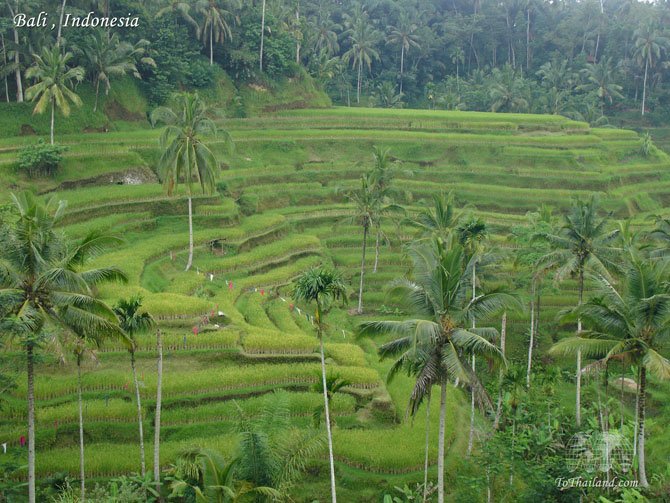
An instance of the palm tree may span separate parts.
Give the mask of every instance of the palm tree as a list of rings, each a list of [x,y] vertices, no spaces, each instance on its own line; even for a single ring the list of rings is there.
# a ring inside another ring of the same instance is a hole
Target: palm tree
[[[124,41],[120,41],[117,32],[111,35],[105,34],[101,31],[95,31],[87,37],[81,51],[87,63],[88,69],[95,85],[95,100],[93,110],[97,111],[100,84],[104,83],[106,96],[111,88],[111,77],[124,75],[130,73],[139,80],[141,76],[136,66],[138,60],[145,64],[156,66],[152,58],[143,56],[149,43],[146,39],[140,40],[134,45]]]
[[[362,314],[363,310],[363,294],[366,259],[367,240],[370,229],[375,224],[380,206],[378,194],[373,187],[374,183],[371,174],[369,173],[361,177],[361,185],[360,189],[351,193],[347,197],[355,206],[355,213],[352,218],[363,228],[362,249],[362,254],[359,286],[358,305],[357,310],[358,314]]]
[[[214,191],[214,183],[218,164],[214,155],[208,146],[202,140],[203,135],[217,135],[216,125],[207,115],[206,106],[197,94],[182,93],[175,96],[175,108],[162,107],[156,108],[151,115],[152,125],[160,121],[166,125],[160,139],[161,146],[164,150],[159,161],[159,167],[164,187],[169,195],[172,195],[176,186],[182,181],[186,184],[188,199],[189,240],[189,255],[185,271],[191,268],[193,257],[192,185],[194,180],[198,182],[203,192],[208,193]],[[227,145],[231,144],[230,137],[227,132],[223,131]]]
[[[58,46],[49,47],[43,47],[41,55],[33,54],[34,65],[27,70],[26,77],[37,80],[37,83],[26,89],[26,98],[30,100],[38,100],[32,113],[43,114],[49,106],[51,111],[50,134],[50,143],[54,145],[54,123],[55,109],[58,108],[64,116],[68,116],[70,112],[70,102],[77,106],[81,106],[82,102],[78,95],[71,89],[73,81],[80,82],[84,79],[84,71],[82,67],[69,68],[68,63],[73,56],[70,52],[63,54]]]
[[[440,237],[442,239],[446,239],[456,226],[461,216],[456,209],[453,191],[446,194],[433,194],[433,207],[429,209],[425,208],[421,209],[417,216],[406,221],[407,224],[420,230],[422,238]]]
[[[315,54],[320,54],[324,51],[329,57],[339,51],[338,32],[342,32],[342,26],[334,22],[328,17],[321,17],[313,22],[307,21],[310,23],[313,34],[313,50]]]
[[[416,242],[408,251],[413,264],[413,280],[403,279],[393,282],[388,294],[401,300],[406,309],[414,314],[417,318],[401,321],[371,321],[362,323],[359,328],[360,335],[392,334],[400,337],[380,347],[380,355],[398,357],[391,369],[391,374],[410,367],[416,374],[416,381],[410,397],[407,413],[414,415],[434,384],[440,386],[440,417],[438,447],[438,503],[444,503],[444,475],[446,401],[447,385],[450,379],[455,378],[467,383],[478,392],[485,401],[490,402],[477,378],[464,358],[464,354],[476,353],[497,360],[504,360],[498,348],[487,340],[498,333],[494,328],[466,328],[472,318],[484,318],[498,311],[514,299],[501,292],[481,293],[471,299],[471,276],[474,265],[473,258],[467,260],[463,246],[450,239],[445,242],[437,238],[428,241]]]
[[[375,219],[376,236],[375,249],[375,257],[373,273],[377,272],[378,263],[380,252],[380,241],[382,237],[388,242],[382,231],[381,227],[382,217],[389,212],[402,211],[401,207],[395,204],[385,204],[391,197],[390,186],[398,171],[398,167],[399,161],[393,161],[390,153],[390,149],[373,146],[373,155],[374,165],[371,175],[373,189],[376,193],[376,197],[381,205]],[[410,170],[405,173],[411,175]]]
[[[621,93],[622,87],[614,82],[615,77],[612,62],[612,57],[601,59],[599,63],[587,64],[581,73],[587,81],[578,87],[579,90],[583,90],[587,92],[592,92],[599,98],[601,115],[604,115],[604,106],[606,101],[612,104],[613,98],[623,98]]]
[[[266,0],[262,0],[261,26],[260,40],[259,61],[259,68],[262,73],[263,70],[263,62],[264,48],[265,26],[266,2]]]
[[[191,2],[180,0],[170,0],[169,3],[157,11],[156,16],[157,18],[170,13],[174,15],[176,19],[178,17],[184,20],[189,25],[195,29],[198,34],[200,29],[195,19],[191,15],[190,8],[191,10]]]
[[[523,77],[518,77],[515,70],[510,65],[506,65],[501,71],[493,71],[494,81],[491,85],[489,94],[491,99],[491,111],[496,112],[502,111],[507,112],[516,112],[524,110],[528,107],[528,101],[522,96],[525,94]]]
[[[236,403],[239,413],[236,429],[240,439],[237,449],[239,462],[236,472],[237,477],[258,491],[266,488],[274,493],[275,498],[270,501],[290,501],[290,490],[302,477],[310,459],[322,454],[325,446],[323,433],[318,429],[301,429],[291,426],[289,393],[282,391],[272,394],[269,401],[260,414],[253,418]],[[267,498],[257,498],[256,501],[269,501]]]
[[[12,196],[17,219],[16,223],[2,231],[3,245],[0,251],[0,319],[5,333],[19,337],[25,346],[27,362],[28,442],[28,475],[29,503],[35,503],[35,433],[34,370],[35,352],[38,348],[46,325],[58,326],[66,332],[116,334],[119,330],[112,309],[92,295],[92,287],[105,281],[125,280],[125,276],[114,266],[81,271],[82,266],[89,257],[103,250],[115,240],[98,232],[92,232],[77,242],[66,241],[55,229],[62,220],[65,207],[63,200],[56,206],[52,199],[44,205],[27,192]]]
[[[476,299],[477,272],[477,265],[481,259],[481,243],[485,238],[488,232],[485,222],[482,219],[471,216],[459,224],[456,230],[458,241],[463,246],[467,260],[472,261],[472,300]],[[475,393],[474,388],[471,388],[470,428],[467,452],[468,457],[471,454],[474,442],[475,400]],[[471,358],[472,373],[476,374],[476,357],[473,351]],[[472,329],[476,327],[476,319],[472,317],[471,322]]]
[[[326,394],[329,404],[332,403],[332,399],[335,394],[341,391],[348,386],[351,385],[351,382],[340,377],[338,374],[326,376]],[[313,418],[316,425],[320,424],[324,409],[324,405],[318,405],[313,412]],[[323,393],[323,383],[320,381],[313,386],[314,392]],[[333,425],[335,420],[331,419]]]
[[[631,250],[624,267],[621,284],[616,285],[603,275],[597,275],[594,279],[597,286],[596,295],[574,311],[576,315],[588,322],[592,329],[562,340],[551,348],[551,352],[565,355],[582,354],[588,357],[598,357],[604,363],[625,358],[631,361],[638,369],[637,448],[639,484],[644,487],[648,486],[645,461],[645,424],[647,372],[663,380],[670,379],[670,361],[659,353],[666,346],[670,329],[670,296],[668,262],[643,258],[638,250]]]
[[[161,329],[157,329],[156,333],[157,347],[157,374],[156,401],[154,417],[154,442],[153,465],[153,474],[157,492],[160,492],[160,446],[161,424],[162,390],[163,361],[162,340]]]
[[[144,478],[146,474],[145,454],[141,400],[135,362],[135,354],[137,346],[136,336],[141,333],[145,333],[155,327],[155,321],[149,313],[145,312],[140,312],[142,305],[142,299],[138,296],[127,299],[121,299],[113,309],[118,318],[120,326],[131,342],[129,350],[130,354],[131,365],[137,405],[140,446],[141,474]]]
[[[302,274],[296,279],[293,294],[295,301],[315,302],[315,319],[320,348],[322,388],[324,397],[325,422],[327,432],[329,453],[331,488],[331,502],[336,503],[336,493],[334,459],[329,405],[328,401],[324,345],[323,339],[325,328],[324,317],[328,312],[333,302],[339,300],[346,302],[346,285],[337,271],[322,267],[312,268]]]
[[[203,42],[208,42],[210,51],[210,65],[213,65],[213,47],[214,43],[218,43],[223,44],[226,39],[232,39],[232,32],[228,19],[237,20],[232,11],[233,8],[238,8],[239,4],[229,5],[222,5],[218,0],[199,0],[196,5],[196,10],[203,15],[202,27],[199,31],[199,35]]]
[[[400,82],[399,89],[401,95],[403,90],[403,81],[405,54],[412,48],[420,49],[419,38],[415,33],[418,28],[418,26],[414,23],[409,22],[409,20],[405,18],[396,26],[390,26],[387,38],[387,44],[398,46],[401,48],[400,73]]]
[[[91,351],[89,346],[92,344],[98,347],[104,338],[113,337],[121,340],[130,347],[132,343],[117,324],[105,332],[99,330],[91,331],[79,329],[73,329],[76,339],[74,345],[74,354],[77,366],[77,387],[78,409],[79,431],[80,463],[80,501],[84,503],[86,494],[85,487],[85,463],[84,440],[83,406],[82,391],[82,381],[81,366],[86,353]],[[119,323],[111,309],[113,318],[108,317],[108,320],[114,323]]]
[[[565,216],[563,225],[557,233],[539,232],[536,238],[546,240],[553,250],[538,261],[538,267],[545,270],[556,269],[555,280],[560,283],[569,275],[578,277],[578,305],[582,304],[583,299],[585,274],[587,267],[607,277],[608,269],[615,270],[616,266],[612,259],[616,250],[613,245],[619,230],[607,231],[608,217],[599,217],[599,200],[595,195],[585,202],[576,200],[569,213]],[[581,392],[582,358],[581,352],[577,350],[576,389],[576,425],[581,426]],[[577,333],[582,332],[582,319],[577,319]]]
[[[357,68],[357,103],[360,103],[360,97],[362,88],[363,68],[364,64],[371,72],[372,61],[380,59],[379,52],[374,48],[380,39],[380,34],[367,22],[366,18],[361,18],[354,29],[350,31],[350,36],[351,48],[343,54],[343,58],[346,63],[351,62],[353,68]]]
[[[274,498],[280,497],[280,492],[268,487],[255,487],[249,483],[236,484],[235,473],[239,463],[239,457],[229,462],[218,452],[208,448],[191,448],[180,453],[171,471],[170,477],[172,481],[170,485],[172,491],[169,497],[184,497],[186,492],[189,488],[195,495],[197,502],[218,503],[236,502],[245,495],[252,494],[262,495]]]
[[[655,67],[657,63],[661,58],[662,52],[666,51],[670,45],[670,39],[662,35],[654,25],[649,22],[638,27],[634,33],[635,57],[639,63],[644,65],[643,89],[641,115],[644,116],[645,112],[646,94],[647,86],[648,70]]]
[[[16,101],[20,103],[24,101],[23,85],[21,73],[21,63],[19,47],[20,43],[19,38],[19,31],[15,25],[13,28],[13,40],[15,47],[13,52],[14,54],[14,63],[13,70],[15,75],[16,89]],[[20,12],[20,5],[19,0],[15,0],[14,6],[9,1],[5,1],[12,19]]]

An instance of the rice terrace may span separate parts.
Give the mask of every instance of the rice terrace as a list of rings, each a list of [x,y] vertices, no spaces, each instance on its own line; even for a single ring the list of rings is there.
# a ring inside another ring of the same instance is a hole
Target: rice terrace
[[[666,260],[670,234],[670,158],[667,126],[659,119],[650,125],[592,94],[598,119],[529,106],[458,107],[414,91],[419,70],[401,66],[399,98],[410,102],[387,106],[383,90],[361,82],[375,65],[345,61],[346,87],[327,83],[299,54],[287,74],[275,74],[271,56],[255,78],[240,76],[216,37],[202,39],[202,53],[163,61],[144,39],[132,45],[142,79],[125,70],[108,81],[73,67],[86,53],[80,32],[65,31],[37,51],[24,75],[24,99],[14,101],[13,44],[6,52],[5,102],[0,110],[0,502],[336,502],[350,503],[469,502],[670,502],[670,270]],[[183,63],[198,60],[206,84],[181,83],[160,99],[154,94],[168,79],[145,82],[148,67]],[[174,43],[169,32],[190,33],[183,12],[201,12],[198,1],[191,10],[176,6],[150,43]],[[241,8],[235,25],[243,37],[246,20],[265,13],[265,1]],[[287,49],[267,30],[268,54],[278,60]],[[267,17],[283,33],[292,33],[273,10]],[[476,88],[474,69],[458,85]],[[12,35],[11,24],[0,26],[5,41]],[[204,9],[197,34],[208,31]],[[86,12],[61,4],[73,17]],[[420,49],[410,44],[402,59]]]

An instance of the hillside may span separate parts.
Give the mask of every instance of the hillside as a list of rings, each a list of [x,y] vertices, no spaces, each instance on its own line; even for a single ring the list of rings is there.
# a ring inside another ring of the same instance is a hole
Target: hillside
[[[369,236],[363,316],[349,316],[357,300],[362,234],[344,194],[358,187],[361,174],[372,165],[372,146],[388,147],[402,168],[392,186],[397,200],[411,215],[431,204],[432,195],[453,191],[460,206],[470,205],[489,225],[491,246],[512,252],[511,229],[527,221],[526,213],[547,205],[558,215],[568,209],[573,199],[599,192],[603,206],[617,218],[631,217],[634,226],[647,226],[649,214],[670,216],[670,157],[658,149],[644,155],[640,137],[633,131],[594,127],[559,116],[415,110],[329,108],[325,109],[271,110],[252,118],[217,118],[217,126],[231,132],[236,152],[227,155],[222,138],[210,140],[221,166],[216,193],[194,198],[196,251],[193,270],[184,273],[188,240],[185,191],[168,198],[155,177],[159,131],[120,122],[115,131],[82,133],[65,127],[57,139],[68,148],[62,168],[55,178],[31,181],[15,171],[18,148],[35,140],[30,135],[0,138],[0,205],[8,203],[9,192],[29,188],[69,203],[63,231],[77,238],[91,229],[107,229],[124,237],[124,244],[97,258],[95,264],[117,264],[129,275],[129,284],[100,287],[99,296],[110,303],[136,293],[142,296],[144,307],[159,320],[165,347],[162,462],[167,466],[185,446],[203,445],[231,454],[235,444],[236,404],[253,416],[270,404],[270,392],[283,389],[293,425],[309,425],[320,395],[312,388],[319,375],[317,345],[309,309],[290,300],[290,283],[302,270],[320,263],[334,264],[351,284],[350,306],[331,313],[326,348],[330,371],[351,382],[334,400],[335,447],[342,502],[378,502],[381,489],[422,480],[424,421],[409,422],[404,416],[412,381],[403,375],[387,385],[388,361],[379,362],[375,349],[383,340],[354,337],[355,326],[362,320],[400,317],[402,308],[385,299],[384,287],[409,269],[401,243],[417,233],[396,219],[383,224],[388,240],[382,243],[378,271],[373,273],[375,238]],[[121,345],[106,344],[84,367],[84,413],[88,475],[100,479],[137,470],[136,420],[127,352]],[[41,480],[59,473],[78,474],[78,438],[74,363],[58,365],[52,348],[47,348],[36,374],[38,475]],[[544,283],[538,355],[573,327],[555,322],[559,311],[576,303],[576,280],[566,280],[559,289],[549,281]],[[462,388],[449,387],[448,467],[459,463],[467,443],[469,396]],[[138,354],[147,437],[151,437],[156,384],[153,335],[145,335]],[[0,433],[14,450],[25,429],[24,376],[4,407]],[[311,502],[327,493],[327,464],[320,457],[295,496],[296,502]],[[527,349],[527,313],[509,313],[508,349],[511,359],[522,361]],[[498,263],[496,283],[512,282],[517,269],[509,256]],[[650,466],[667,458],[669,448],[660,441],[650,448]],[[18,346],[10,346],[2,359],[18,369],[23,369]],[[649,436],[662,436],[664,415],[649,425]],[[570,406],[572,384],[566,385],[557,398]],[[431,436],[437,433],[438,409],[430,410]]]

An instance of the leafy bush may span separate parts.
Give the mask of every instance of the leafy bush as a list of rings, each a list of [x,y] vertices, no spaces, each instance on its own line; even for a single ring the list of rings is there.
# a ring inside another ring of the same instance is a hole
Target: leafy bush
[[[215,82],[215,76],[213,67],[203,59],[199,58],[200,59],[195,59],[189,64],[190,72],[185,77],[188,85],[194,88],[205,88],[213,86]]]
[[[42,176],[54,176],[59,168],[63,158],[63,153],[67,150],[66,146],[46,144],[42,139],[37,144],[29,145],[21,149],[19,153],[19,162],[18,167],[21,172],[24,172],[31,178]]]

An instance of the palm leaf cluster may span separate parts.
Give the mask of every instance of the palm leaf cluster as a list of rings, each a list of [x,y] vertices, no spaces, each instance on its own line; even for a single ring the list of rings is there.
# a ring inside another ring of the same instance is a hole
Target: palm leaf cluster
[[[389,373],[389,380],[402,371],[418,376],[410,398],[408,413],[415,414],[432,387],[452,379],[458,379],[469,384],[482,392],[481,398],[486,398],[482,388],[465,359],[472,352],[496,360],[503,361],[500,351],[492,342],[498,334],[495,328],[467,328],[472,318],[484,319],[503,309],[505,305],[517,302],[509,294],[499,291],[484,293],[472,298],[471,270],[475,263],[475,258],[467,259],[463,248],[459,243],[447,244],[436,239],[409,248],[409,255],[413,265],[412,279],[402,279],[394,281],[388,292],[389,296],[398,299],[416,318],[403,321],[375,321],[361,323],[360,330],[362,335],[390,334],[399,337],[379,348],[380,357],[396,357]]]
[[[28,192],[11,196],[15,209],[15,218],[10,225],[0,227],[3,245],[0,251],[0,325],[3,334],[20,339],[26,350],[27,361],[28,441],[28,476],[29,502],[36,501],[35,484],[35,437],[34,352],[47,333],[75,337],[75,355],[77,360],[79,409],[81,498],[85,497],[82,400],[81,387],[81,359],[88,342],[99,344],[105,337],[115,337],[129,343],[112,309],[95,297],[95,287],[107,281],[126,281],[125,275],[115,266],[85,269],[87,260],[119,242],[118,238],[94,231],[77,241],[67,240],[56,228],[63,218],[66,203],[50,200],[44,205]]]

